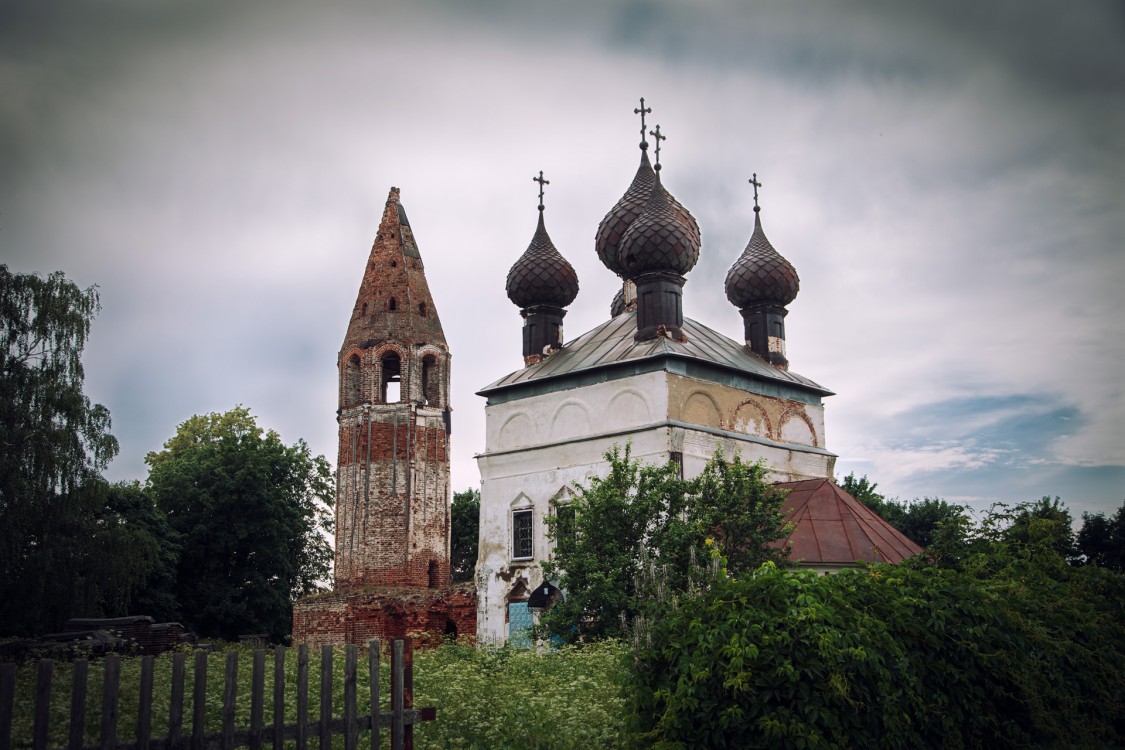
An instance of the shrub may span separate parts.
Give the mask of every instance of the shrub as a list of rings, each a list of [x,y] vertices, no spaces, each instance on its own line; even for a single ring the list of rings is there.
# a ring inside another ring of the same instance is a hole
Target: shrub
[[[638,650],[625,688],[631,694],[630,723],[639,741],[659,747],[806,747],[1084,747],[1112,745],[1125,738],[1123,689],[1125,685],[1125,626],[1119,604],[1125,591],[1122,577],[1102,571],[1080,569],[1050,584],[1033,571],[1035,585],[1015,574],[982,581],[967,572],[927,566],[874,566],[819,577],[810,571],[788,573],[768,564],[739,580],[718,579],[710,589],[668,613],[652,626],[650,647]]]

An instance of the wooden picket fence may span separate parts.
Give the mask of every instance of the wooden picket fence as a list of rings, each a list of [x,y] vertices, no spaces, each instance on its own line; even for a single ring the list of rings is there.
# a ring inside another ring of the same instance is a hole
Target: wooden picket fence
[[[136,735],[133,741],[119,741],[117,735],[121,658],[115,654],[105,656],[99,741],[90,745],[85,737],[88,662],[84,658],[74,662],[70,705],[67,750],[231,750],[240,746],[256,750],[292,748],[307,750],[310,738],[317,738],[319,750],[330,750],[334,735],[343,735],[343,750],[359,750],[360,732],[370,733],[370,750],[379,750],[384,729],[389,729],[391,750],[413,750],[413,725],[436,718],[436,709],[414,709],[412,641],[394,640],[391,651],[390,711],[381,711],[379,679],[369,679],[371,712],[363,715],[357,713],[357,646],[346,646],[341,716],[333,717],[332,647],[321,647],[320,719],[310,719],[308,707],[308,649],[304,644],[297,648],[296,723],[285,724],[285,647],[273,649],[272,725],[264,724],[266,650],[253,651],[250,727],[236,728],[235,711],[239,651],[226,652],[221,732],[206,732],[207,652],[195,651],[191,726],[184,724],[185,669],[187,653],[173,654],[167,736],[152,737],[153,681],[154,657],[142,657]],[[49,712],[54,661],[39,660],[35,688],[34,719],[30,747],[34,750],[48,750]],[[16,664],[1,664],[0,669],[0,750],[11,750],[16,676]],[[368,644],[369,675],[379,676],[380,646],[376,639]],[[19,738],[21,747],[27,746],[27,738]]]

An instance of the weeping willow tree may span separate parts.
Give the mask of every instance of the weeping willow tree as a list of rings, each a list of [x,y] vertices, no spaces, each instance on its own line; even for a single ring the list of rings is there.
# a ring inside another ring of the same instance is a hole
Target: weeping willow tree
[[[113,614],[127,606],[129,594],[145,580],[158,553],[156,539],[138,537],[113,508],[111,489],[100,475],[119,448],[110,431],[110,411],[86,397],[81,356],[100,305],[97,287],[81,289],[58,271],[45,277],[13,273],[0,264],[0,563],[0,601],[19,605],[0,607],[0,634],[25,634],[57,628],[68,616]]]

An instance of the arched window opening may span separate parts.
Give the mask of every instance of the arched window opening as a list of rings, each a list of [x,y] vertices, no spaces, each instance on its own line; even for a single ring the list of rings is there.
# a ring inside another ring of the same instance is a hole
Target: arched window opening
[[[438,374],[437,359],[432,355],[427,355],[422,359],[421,388],[424,400],[427,405],[434,406],[438,405],[440,401],[440,380]]]
[[[418,312],[422,317],[426,317],[427,313],[427,308],[425,302],[420,302],[418,305]]]
[[[397,261],[392,260],[390,265],[393,268],[397,267]]]
[[[381,359],[381,383],[380,391],[381,401],[385,403],[396,403],[400,401],[401,369],[401,360],[396,353],[390,352]]]
[[[397,311],[397,300],[393,297],[391,297],[388,304],[389,311]]]
[[[368,309],[368,303],[364,302],[362,305],[362,310],[361,314],[366,316]]]
[[[358,355],[353,354],[347,361],[345,366],[344,381],[344,406],[354,406],[360,403],[361,399],[361,392],[360,359]]]
[[[436,561],[431,560],[428,565],[428,587],[432,589],[439,588],[439,569]]]
[[[452,619],[447,619],[444,630],[446,639],[456,641],[458,637],[458,632],[456,624]]]

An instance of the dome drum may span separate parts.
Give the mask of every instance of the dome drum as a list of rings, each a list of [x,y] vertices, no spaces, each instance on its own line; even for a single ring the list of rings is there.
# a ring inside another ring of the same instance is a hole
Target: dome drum
[[[529,366],[542,360],[561,347],[563,342],[563,332],[562,321],[567,311],[561,307],[549,305],[536,305],[521,309],[521,314],[524,319],[523,334],[523,353],[525,366]]]
[[[682,288],[686,281],[684,277],[672,271],[652,271],[631,278],[636,285],[637,330],[635,340],[640,341],[649,340],[665,335],[677,341],[684,341],[682,302]]]
[[[778,303],[760,302],[744,306],[739,309],[744,322],[745,343],[750,350],[779,369],[786,370],[788,366],[785,343],[785,332],[784,319],[787,314],[786,308]]]

